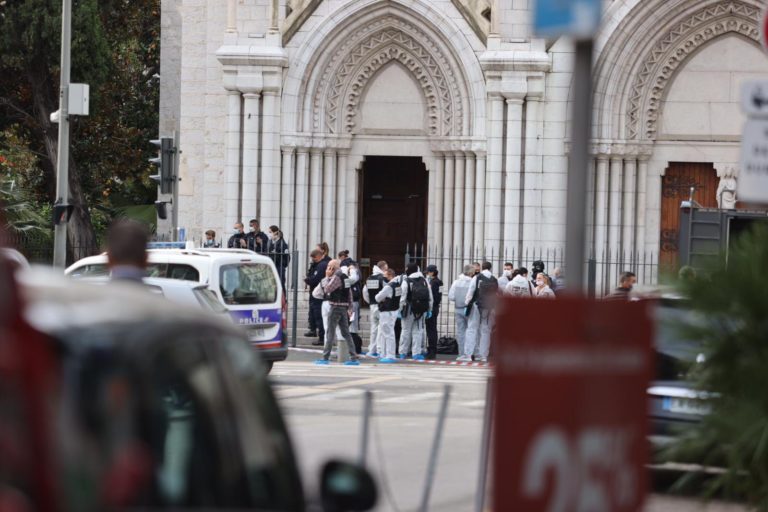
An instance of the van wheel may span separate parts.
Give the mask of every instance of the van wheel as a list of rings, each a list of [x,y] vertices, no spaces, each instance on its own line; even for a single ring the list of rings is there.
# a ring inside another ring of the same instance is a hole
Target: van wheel
[[[266,370],[267,373],[270,373],[272,369],[274,361],[265,361],[264,363]]]

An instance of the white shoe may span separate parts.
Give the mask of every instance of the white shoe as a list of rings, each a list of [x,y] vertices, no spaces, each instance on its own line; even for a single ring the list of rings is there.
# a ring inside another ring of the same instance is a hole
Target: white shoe
[[[462,355],[458,357],[457,356],[456,361],[461,362],[467,362],[471,361],[471,357],[464,355]]]
[[[487,358],[481,357],[474,360],[477,362],[486,363],[488,362]]]

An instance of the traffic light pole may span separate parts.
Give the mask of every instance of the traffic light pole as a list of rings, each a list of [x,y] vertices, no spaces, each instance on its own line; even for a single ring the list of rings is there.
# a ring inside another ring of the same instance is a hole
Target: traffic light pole
[[[60,76],[60,95],[57,167],[56,202],[64,205],[68,204],[69,196],[68,184],[69,178],[68,166],[69,160],[69,98],[71,31],[71,0],[62,0],[62,24],[61,47]],[[54,246],[53,263],[54,267],[64,268],[66,264],[67,228],[68,212],[64,210],[63,217],[55,219],[54,234]]]

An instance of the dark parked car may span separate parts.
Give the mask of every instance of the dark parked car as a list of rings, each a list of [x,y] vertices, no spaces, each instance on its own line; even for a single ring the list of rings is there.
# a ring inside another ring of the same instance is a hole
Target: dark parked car
[[[655,348],[656,356],[655,378],[648,390],[650,406],[651,432],[651,442],[658,447],[665,445],[686,428],[700,421],[703,415],[709,413],[709,406],[706,401],[708,394],[695,389],[689,380],[690,374],[698,364],[704,361],[701,342],[687,337],[682,325],[699,325],[706,320],[697,313],[689,309],[685,300],[668,298],[660,300],[654,310],[656,322]]]
[[[21,455],[0,463],[0,501],[11,498],[33,510],[91,511],[117,509],[192,508],[285,511],[304,511],[307,505],[289,437],[257,352],[251,350],[242,329],[197,309],[178,308],[138,284],[96,286],[79,283],[48,273],[33,271],[20,274],[24,326],[36,335],[48,354],[46,374],[7,371],[0,364],[0,421],[0,455]],[[376,489],[369,474],[357,466],[338,462],[327,465],[320,486],[324,510],[368,510],[375,504]],[[48,396],[30,396],[15,379],[31,379],[36,374],[49,383]],[[4,449],[25,430],[36,436],[27,455],[22,442],[6,453]],[[35,449],[40,451],[43,467],[36,467]],[[37,359],[23,364],[34,369]],[[14,361],[0,358],[12,369]],[[28,403],[43,404],[39,407],[23,407]]]

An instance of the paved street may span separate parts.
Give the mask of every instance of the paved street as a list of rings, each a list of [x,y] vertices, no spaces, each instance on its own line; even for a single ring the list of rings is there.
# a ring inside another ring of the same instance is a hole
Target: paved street
[[[360,452],[362,397],[366,389],[374,392],[374,412],[368,461],[381,490],[378,511],[411,511],[417,509],[424,484],[428,457],[444,385],[452,384],[451,400],[429,509],[444,512],[467,512],[473,510],[478,468],[486,380],[493,370],[484,368],[421,364],[380,365],[368,360],[359,367],[346,367],[336,364],[326,367],[314,365],[315,353],[292,351],[289,360],[275,365],[271,377],[288,422],[305,482],[312,492],[322,464],[330,458],[358,459]],[[651,497],[645,512],[741,512],[741,507],[718,504],[705,506],[693,500],[655,495]]]

